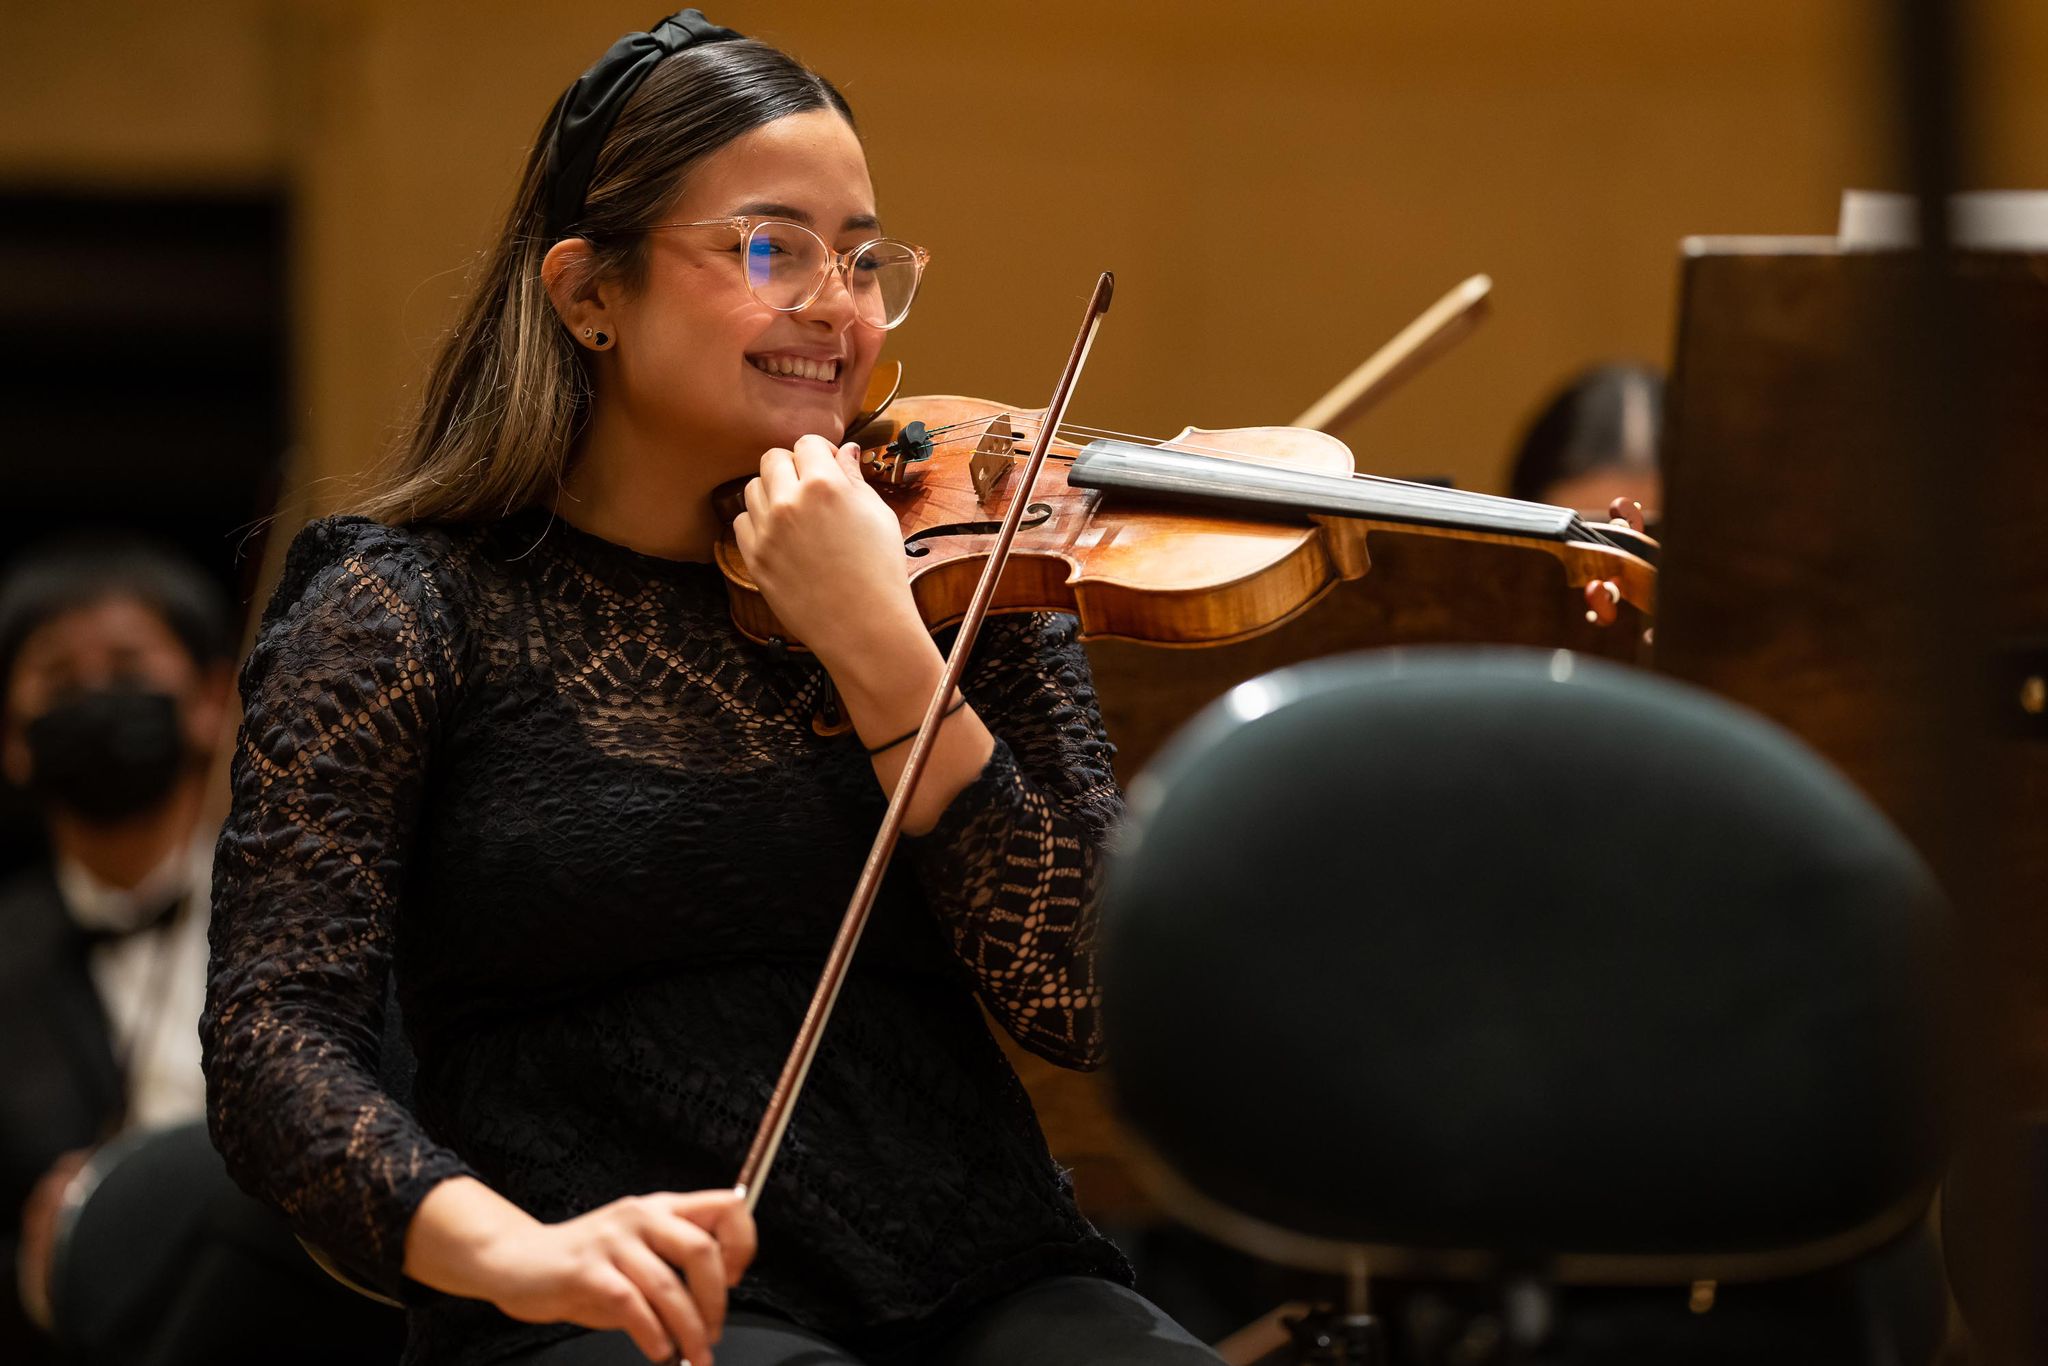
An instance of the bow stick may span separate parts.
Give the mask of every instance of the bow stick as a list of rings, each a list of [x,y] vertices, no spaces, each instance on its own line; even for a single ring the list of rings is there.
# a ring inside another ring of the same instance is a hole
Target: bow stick
[[[1492,284],[1490,277],[1480,273],[1457,285],[1359,366],[1353,372],[1289,424],[1333,434],[1350,423],[1397,386],[1464,337],[1485,315]]]
[[[1082,325],[1025,468],[947,658],[941,681],[931,698],[828,956],[821,977],[742,1167],[736,1187],[751,1212],[787,1131],[796,1101],[809,1072],[895,846],[913,794],[925,768],[950,697],[959,684],[1053,437],[1065,415],[1074,385],[1111,298],[1114,276],[1104,271],[1094,289]]]

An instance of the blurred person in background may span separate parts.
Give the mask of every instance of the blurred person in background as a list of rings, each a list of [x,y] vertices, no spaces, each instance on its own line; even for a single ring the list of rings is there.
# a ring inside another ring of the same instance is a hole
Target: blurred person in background
[[[206,976],[210,870],[218,810],[208,808],[208,776],[231,706],[232,614],[212,580],[188,560],[132,535],[75,536],[25,552],[0,577],[0,774],[34,801],[46,838],[48,856],[0,885],[0,1208],[7,1210],[6,1279],[0,1306],[0,1359],[10,1363],[137,1360],[174,1366],[272,1360],[371,1362],[396,1356],[399,1317],[332,1284],[300,1249],[279,1217],[236,1191],[203,1134],[204,1086],[198,1030]],[[310,1341],[300,1331],[311,1316],[321,1325]]]
[[[203,999],[212,829],[203,827],[207,766],[222,734],[231,688],[229,615],[213,582],[188,562],[138,539],[74,538],[24,554],[0,583],[0,772],[33,796],[47,837],[48,858],[0,887],[0,1201],[20,1222],[7,1240],[9,1271],[4,1343],[33,1357],[23,1308],[46,1321],[50,1238],[61,1193],[94,1147],[125,1131],[169,1128],[204,1114],[197,1024]]]
[[[1659,446],[1663,417],[1665,381],[1659,370],[1636,364],[1606,364],[1581,372],[1548,400],[1525,431],[1510,470],[1510,496],[1606,515],[1614,499],[1628,499],[1640,505],[1652,530],[1663,506]]]

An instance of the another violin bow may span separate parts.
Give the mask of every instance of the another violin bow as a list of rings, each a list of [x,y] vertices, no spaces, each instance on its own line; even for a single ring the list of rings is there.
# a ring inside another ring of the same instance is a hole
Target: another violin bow
[[[1489,276],[1479,273],[1457,285],[1289,424],[1335,434],[1399,385],[1466,336],[1486,314],[1492,283]]]
[[[827,959],[819,982],[735,1184],[750,1211],[757,1205],[761,1188],[779,1150],[900,834],[910,801],[925,768],[949,700],[958,687],[1054,434],[1063,419],[1076,381],[1113,292],[1113,275],[1104,271],[1094,288],[1082,325],[1004,519],[946,661],[942,679],[928,706]]]

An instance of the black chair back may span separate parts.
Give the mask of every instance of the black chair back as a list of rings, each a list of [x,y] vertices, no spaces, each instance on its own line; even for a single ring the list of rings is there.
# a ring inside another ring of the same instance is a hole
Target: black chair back
[[[1665,1257],[1686,1276],[1809,1270],[1879,1243],[1923,1213],[1939,1162],[1944,906],[1925,869],[1884,817],[1803,745],[1771,724],[1688,686],[1559,652],[1446,650],[1361,654],[1279,672],[1243,685],[1200,717],[1132,789],[1132,817],[1105,901],[1103,986],[1114,1092],[1122,1111],[1180,1184],[1227,1214],[1319,1240],[1604,1265],[1626,1280]]]

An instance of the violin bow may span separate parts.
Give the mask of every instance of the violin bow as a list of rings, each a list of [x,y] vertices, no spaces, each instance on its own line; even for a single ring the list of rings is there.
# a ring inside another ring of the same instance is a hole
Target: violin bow
[[[1491,277],[1478,273],[1457,285],[1289,424],[1335,434],[1399,385],[1466,336],[1485,317],[1492,285]]]
[[[948,655],[940,684],[931,698],[828,956],[816,989],[742,1167],[736,1187],[751,1212],[782,1143],[896,844],[912,797],[926,767],[948,700],[958,687],[1054,434],[1063,419],[1076,381],[1113,292],[1113,275],[1105,271],[1097,282],[1072,351],[1049,404],[1032,451]]]

